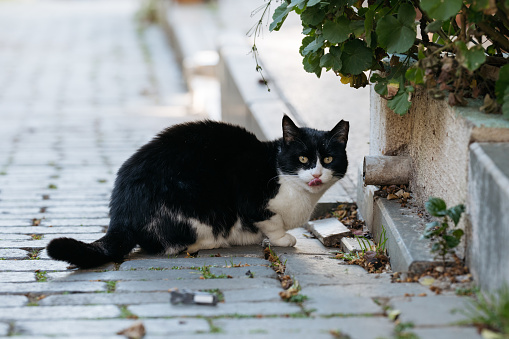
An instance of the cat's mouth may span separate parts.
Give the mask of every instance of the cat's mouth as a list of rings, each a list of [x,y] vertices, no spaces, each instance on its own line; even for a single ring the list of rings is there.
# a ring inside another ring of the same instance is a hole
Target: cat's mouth
[[[308,181],[308,186],[314,187],[319,186],[321,186],[323,184],[322,180],[318,178],[314,178],[314,179],[309,182]]]

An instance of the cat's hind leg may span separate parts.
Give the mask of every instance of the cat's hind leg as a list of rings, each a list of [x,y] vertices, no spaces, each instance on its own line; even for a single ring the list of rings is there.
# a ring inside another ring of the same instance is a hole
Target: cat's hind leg
[[[296,243],[296,238],[290,234],[286,233],[283,220],[280,215],[276,214],[269,219],[261,222],[256,223],[256,225],[269,239],[271,245],[276,246],[289,247],[293,247]]]

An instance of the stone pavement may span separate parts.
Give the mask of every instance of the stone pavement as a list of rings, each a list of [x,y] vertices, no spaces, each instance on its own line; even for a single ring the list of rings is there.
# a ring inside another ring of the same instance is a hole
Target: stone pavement
[[[139,3],[129,0],[104,0],[100,1],[0,1],[0,335],[33,338],[55,337],[76,338],[119,338],[116,333],[141,320],[147,331],[146,338],[174,337],[183,338],[268,338],[284,336],[295,338],[332,338],[330,331],[340,331],[354,338],[392,338],[395,325],[387,316],[387,309],[401,310],[400,321],[415,323],[413,331],[422,338],[478,338],[474,328],[454,326],[462,318],[460,314],[450,314],[451,309],[462,308],[466,300],[453,295],[437,296],[418,284],[391,284],[389,274],[369,275],[362,269],[331,258],[331,249],[323,247],[316,239],[307,238],[301,228],[292,232],[299,239],[296,248],[274,248],[289,274],[302,285],[302,293],[309,298],[301,303],[287,303],[280,299],[281,284],[259,246],[203,251],[195,258],[150,256],[135,252],[121,265],[109,264],[94,270],[68,269],[67,264],[50,260],[43,248],[54,237],[68,236],[87,241],[98,239],[108,226],[108,201],[117,169],[127,157],[167,125],[204,117],[193,113],[181,73],[161,31],[155,27],[140,27],[134,18]],[[217,306],[170,305],[168,289],[175,287],[220,291],[225,300]]]

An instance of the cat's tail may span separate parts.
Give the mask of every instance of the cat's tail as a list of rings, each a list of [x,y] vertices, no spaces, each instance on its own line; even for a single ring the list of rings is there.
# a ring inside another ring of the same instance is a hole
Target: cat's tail
[[[102,265],[111,262],[120,262],[136,245],[135,241],[121,234],[112,235],[109,231],[105,236],[91,243],[86,243],[70,238],[60,238],[54,239],[47,245],[46,249],[49,256],[54,259],[68,262],[80,268],[90,268]]]

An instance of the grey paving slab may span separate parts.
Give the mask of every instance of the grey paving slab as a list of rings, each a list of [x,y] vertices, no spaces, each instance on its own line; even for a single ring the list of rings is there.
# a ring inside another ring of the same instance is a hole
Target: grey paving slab
[[[393,324],[387,319],[383,317],[349,317],[343,318],[339,317],[327,318],[314,317],[310,318],[293,319],[285,318],[261,319],[216,319],[212,323],[228,334],[240,336],[249,336],[258,334],[267,337],[282,337],[289,336],[299,338],[308,338],[323,337],[332,338],[330,330],[338,330],[354,339],[369,339],[373,338],[392,337]]]
[[[162,292],[142,293],[138,292],[128,293],[86,293],[66,294],[50,295],[40,300],[38,304],[42,306],[54,306],[77,305],[124,305],[149,304],[167,302],[170,300],[170,295],[168,291]]]
[[[373,314],[382,315],[384,311],[381,306],[377,305],[370,297],[346,295],[341,295],[334,293],[335,291],[328,286],[319,286],[311,288],[304,288],[300,293],[309,297],[304,303],[304,307],[307,309],[313,309],[313,314],[324,316],[325,315],[334,315]]]
[[[426,296],[435,294],[429,290],[429,288],[416,283],[377,283],[376,278],[369,283],[343,285],[339,284],[326,286],[313,286],[305,289],[305,294],[312,294],[319,290],[324,295],[329,295],[335,297],[349,297],[356,296],[367,297],[375,299],[380,298],[407,297],[417,297],[421,295]]]
[[[116,281],[120,280],[125,281],[129,281],[133,280],[144,281],[164,280],[171,281],[186,279],[198,279],[202,274],[197,270],[188,269],[172,270],[173,269],[165,270],[160,270],[158,268],[153,270],[123,271],[117,271],[95,272],[85,271],[79,270],[63,275],[58,271],[54,276],[50,272],[47,276],[51,277],[53,276],[59,281]]]
[[[482,337],[478,332],[475,327],[440,327],[436,328],[415,328],[410,331],[415,334],[421,339],[449,339],[453,338],[472,339],[481,339]]]
[[[452,325],[468,319],[461,312],[470,301],[468,297],[446,296],[430,296],[428,297],[417,298],[395,299],[391,300],[390,304],[393,308],[401,311],[400,318],[402,322],[411,322],[418,326],[429,326]]]
[[[5,336],[9,335],[10,325],[7,323],[0,322],[0,335]]]
[[[166,291],[171,288],[177,288],[181,289],[185,288],[198,289],[210,289],[233,290],[240,289],[263,288],[267,288],[280,287],[280,282],[274,279],[262,278],[257,278],[253,279],[214,279],[196,280],[191,283],[186,280],[164,281],[166,280],[154,281],[119,281],[116,286],[116,291],[123,292],[163,291]]]
[[[0,320],[52,320],[78,319],[114,318],[120,316],[120,310],[118,307],[111,305],[104,305],[96,306],[90,305],[92,306],[30,306],[22,307],[0,308]]]
[[[9,259],[24,259],[28,258],[28,252],[24,250],[19,249],[15,248],[17,249],[0,249],[0,258],[2,258],[2,260]]]
[[[36,293],[47,293],[66,292],[70,293],[77,292],[103,292],[107,291],[105,282],[92,282],[45,282],[23,283],[0,283],[0,291],[3,293],[15,294]]]
[[[36,282],[35,273],[30,271],[31,272],[0,272],[0,283],[5,283],[24,282]]]
[[[274,315],[282,315],[299,313],[303,312],[297,304],[280,301],[281,302],[235,303],[218,303],[217,306],[187,305],[173,305],[169,303],[144,305],[137,305],[129,306],[129,310],[140,317],[146,317],[150,318],[157,317],[188,316],[239,316],[243,315],[248,316],[254,316],[261,315],[265,316]]]
[[[0,295],[0,307],[12,307],[23,306],[27,304],[28,300],[29,299],[25,296],[9,295]]]
[[[250,302],[273,301],[280,301],[281,299],[278,293],[282,291],[281,287],[265,288],[254,287],[254,288],[235,289],[227,290],[222,291],[224,296],[225,301],[229,303],[236,302]]]
[[[265,266],[256,266],[252,266],[223,268],[225,267],[211,267],[210,270],[211,273],[218,276],[223,275],[231,276],[235,278],[247,278],[251,279],[257,277],[278,278],[275,272],[272,268]]]
[[[69,265],[68,263],[60,262],[56,261],[42,260],[0,260],[0,271],[33,271],[37,270],[44,271],[51,271],[66,270]]]
[[[120,266],[120,270],[136,270],[161,269],[170,269],[179,267],[186,268],[208,266],[216,266],[221,267],[239,265],[269,265],[270,263],[264,259],[248,257],[246,258],[237,258],[207,257],[203,258],[199,257],[200,258],[171,258],[157,259],[135,260],[126,261]]]
[[[131,326],[137,320],[125,319],[107,319],[105,320],[69,320],[53,321],[49,322],[45,321],[22,321],[16,322],[15,329],[17,333],[28,335],[61,336],[68,337],[76,335],[87,337],[92,337],[114,335],[117,339],[116,333]],[[147,337],[154,335],[180,335],[188,333],[209,332],[209,326],[207,321],[203,319],[176,318],[174,319],[144,319],[142,320],[147,332]]]

